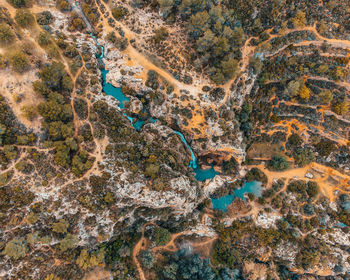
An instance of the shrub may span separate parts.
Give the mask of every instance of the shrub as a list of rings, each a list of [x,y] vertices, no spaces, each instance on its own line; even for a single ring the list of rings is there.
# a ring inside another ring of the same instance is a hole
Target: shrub
[[[306,100],[309,100],[310,96],[310,91],[306,86],[304,83],[300,88],[298,92],[299,97]]]
[[[23,73],[27,71],[28,70],[30,66],[29,61],[26,55],[22,52],[17,52],[11,56],[10,60],[13,70],[19,73]]]
[[[27,250],[26,242],[22,239],[14,239],[12,240],[6,244],[4,251],[4,253],[8,256],[17,260],[18,259],[26,256]]]
[[[350,106],[350,102],[348,101],[339,101],[341,102],[337,102],[332,105],[332,109],[336,114],[340,115],[344,115],[348,113],[349,111]]]
[[[53,223],[52,227],[52,231],[57,233],[61,233],[63,234],[67,233],[67,230],[69,226],[69,224],[65,219],[61,219],[59,222],[55,223]]]
[[[8,0],[8,2],[16,8],[30,7],[32,3],[32,1],[30,0]]]
[[[322,105],[323,104],[325,105],[328,104],[332,101],[333,97],[333,95],[331,91],[329,90],[323,90],[319,95],[319,99]]]
[[[78,241],[78,240],[75,236],[71,234],[67,234],[65,238],[61,240],[59,246],[60,250],[64,252],[65,251],[69,249],[73,248]]]
[[[127,11],[124,7],[120,6],[116,7],[115,6],[112,10],[112,14],[115,19],[118,20],[122,19],[127,13]]]
[[[34,17],[29,11],[23,10],[18,10],[16,11],[15,20],[19,26],[20,25],[22,28],[26,28],[29,27],[33,25],[35,20],[34,21]]]
[[[71,6],[70,5],[67,1],[63,0],[59,0],[57,1],[56,2],[57,7],[60,11],[65,12],[69,11],[71,10]]]
[[[50,35],[48,32],[44,31],[41,31],[37,39],[39,45],[42,46],[46,46],[50,44],[51,44],[51,40]]]
[[[8,45],[12,43],[14,41],[15,37],[15,35],[11,29],[10,26],[4,23],[0,23],[0,44],[4,46],[4,45]]]
[[[156,30],[155,29],[155,33],[154,37],[155,43],[159,44],[159,43],[167,38],[169,34],[166,28],[164,27],[162,27],[160,28]]]
[[[50,11],[44,11],[42,12],[37,14],[36,16],[36,20],[39,25],[48,25],[52,23],[54,19],[54,18]]]
[[[336,146],[334,142],[329,140],[322,139],[322,140],[318,142],[315,146],[315,147],[317,151],[320,156],[328,157],[330,154],[331,153],[336,150]]]

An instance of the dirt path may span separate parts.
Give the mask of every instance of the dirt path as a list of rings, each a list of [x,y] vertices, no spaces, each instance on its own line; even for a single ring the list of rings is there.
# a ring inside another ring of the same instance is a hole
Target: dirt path
[[[275,179],[280,179],[284,178],[288,181],[294,179],[310,180],[317,182],[320,187],[321,192],[332,201],[335,201],[336,197],[334,194],[335,190],[348,193],[345,189],[350,186],[349,184],[350,180],[350,176],[341,173],[333,168],[329,167],[314,162],[301,168],[288,169],[288,170],[279,172],[275,171],[271,171],[267,169],[264,165],[254,165],[248,167],[254,167],[258,168],[263,172],[264,172],[268,179],[267,187],[270,187]],[[312,174],[312,179],[308,174]]]

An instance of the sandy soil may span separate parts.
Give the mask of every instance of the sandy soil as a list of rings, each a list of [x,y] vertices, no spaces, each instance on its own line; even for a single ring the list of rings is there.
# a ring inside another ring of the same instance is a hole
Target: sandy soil
[[[112,276],[111,272],[106,270],[101,267],[98,267],[88,273],[83,277],[83,280],[113,280],[113,276]]]
[[[36,118],[31,121],[26,118],[23,114],[22,108],[26,106],[33,107],[31,106],[36,106],[43,101],[43,98],[39,96],[33,91],[32,84],[33,81],[37,80],[36,70],[29,71],[22,75],[13,72],[8,69],[0,70],[0,94],[5,97],[7,101],[11,107],[18,120],[23,124],[29,129],[31,129],[35,132],[39,132],[41,125],[41,118]],[[19,97],[20,101],[16,102]]]

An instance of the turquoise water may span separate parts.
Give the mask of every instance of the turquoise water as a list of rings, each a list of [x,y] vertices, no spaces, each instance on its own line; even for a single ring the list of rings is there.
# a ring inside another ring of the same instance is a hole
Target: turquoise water
[[[195,171],[195,176],[196,180],[201,181],[205,181],[205,180],[214,178],[215,176],[219,174],[219,173],[215,171],[213,167],[212,167],[209,169],[200,169],[197,162],[197,159],[192,149],[188,143],[187,142],[183,134],[179,132],[174,130],[175,133],[180,136],[180,138],[190,152],[191,156],[191,161],[190,159],[189,167],[193,168],[194,173]]]
[[[194,169],[195,175],[196,180],[201,181],[205,181],[207,179],[211,179],[215,177],[217,175],[221,173],[215,171],[213,167],[212,167],[209,169],[201,169],[197,167],[197,168]]]
[[[180,136],[180,138],[185,145],[189,150],[191,155],[191,158],[189,166],[190,168],[191,166],[194,170],[197,169],[198,163],[197,165],[197,160],[192,149],[191,148],[188,144],[183,134],[177,131],[173,130],[174,132],[175,133]]]
[[[213,178],[220,173],[215,171],[213,167],[203,170],[198,167],[197,159],[193,151],[188,143],[182,133],[174,130],[174,131],[180,138],[190,152],[191,158],[189,166],[194,170],[195,174],[195,178],[199,181],[203,181]],[[101,71],[103,83],[103,91],[105,94],[110,95],[117,99],[120,103],[119,108],[125,109],[124,102],[131,100],[123,94],[120,88],[115,87],[111,84],[106,82],[106,76],[109,71],[103,68],[102,67]],[[137,120],[134,124],[134,118],[131,117],[124,113],[122,114],[129,120],[131,124],[136,130],[140,130],[143,125],[144,125],[145,121],[141,120]],[[92,33],[90,34],[95,40],[97,45],[100,49],[101,53],[98,58],[103,66],[102,58],[104,57],[104,49],[97,41],[96,37]],[[151,117],[148,121],[153,123],[157,120]]]
[[[246,182],[240,189],[236,189],[232,195],[228,195],[221,197],[217,199],[213,198],[211,200],[213,207],[213,209],[217,209],[222,211],[225,212],[227,211],[227,207],[232,203],[235,197],[239,197],[243,200],[247,200],[243,197],[245,193],[253,193],[256,197],[261,197],[262,193],[262,189],[261,187],[262,183],[258,181],[253,181],[251,182]]]
[[[103,92],[104,92],[108,95],[110,95],[117,99],[120,103],[120,108],[122,109],[126,108],[124,106],[124,102],[129,100],[129,98],[128,98],[122,93],[121,88],[117,88],[112,85],[113,84],[107,83],[106,82],[106,76],[109,71],[105,69],[101,69],[102,76],[103,80]]]

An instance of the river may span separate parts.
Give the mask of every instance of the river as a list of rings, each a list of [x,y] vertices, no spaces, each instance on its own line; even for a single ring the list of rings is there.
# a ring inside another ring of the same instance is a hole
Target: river
[[[102,86],[103,92],[107,95],[113,96],[115,98],[119,101],[119,106],[121,109],[125,109],[124,102],[131,100],[123,94],[121,88],[114,87],[111,83],[106,83],[106,77],[109,71],[105,69],[103,61],[104,55],[104,47],[99,44],[96,37],[91,33],[90,34],[95,41],[97,46],[100,48],[100,54],[98,57],[101,67],[102,82]],[[198,164],[198,161],[191,147],[186,140],[183,134],[179,131],[173,130],[173,132],[179,136],[181,140],[190,152],[191,158],[189,165],[189,168],[192,168],[195,174],[195,178],[199,181],[203,181],[214,178],[219,173],[214,170],[213,166],[207,169],[201,169]],[[122,113],[130,122],[135,129],[139,131],[145,123],[153,122],[153,123],[158,120],[151,117],[145,121],[130,117],[126,113]]]

